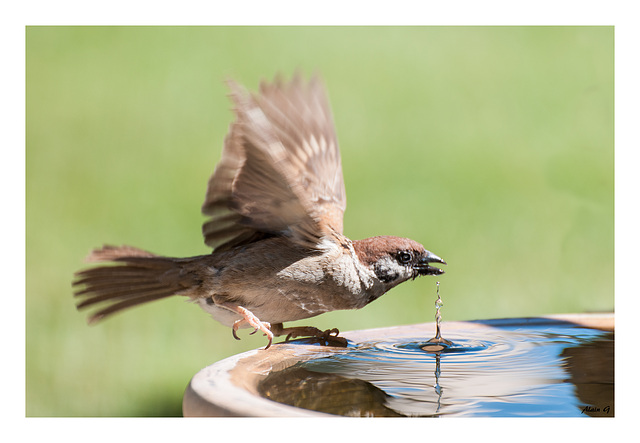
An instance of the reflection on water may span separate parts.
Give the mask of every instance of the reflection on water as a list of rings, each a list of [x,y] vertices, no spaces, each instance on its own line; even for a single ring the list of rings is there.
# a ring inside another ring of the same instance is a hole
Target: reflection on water
[[[426,352],[421,348],[426,342],[425,338],[405,339],[386,338],[384,342],[360,343],[337,355],[304,362],[268,377],[259,385],[259,392],[266,398],[303,408],[347,416],[558,416],[614,416],[613,348],[614,333],[574,326],[573,323],[548,325],[514,326],[446,332],[453,344],[440,352]]]

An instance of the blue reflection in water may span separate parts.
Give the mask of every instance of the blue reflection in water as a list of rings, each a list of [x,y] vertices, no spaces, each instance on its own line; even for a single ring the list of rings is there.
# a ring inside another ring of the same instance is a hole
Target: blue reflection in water
[[[553,325],[547,327],[543,325],[476,329],[468,331],[456,330],[444,335],[454,344],[441,352],[433,353],[425,352],[422,348],[426,341],[424,337],[395,339],[391,337],[382,342],[360,343],[343,353],[302,363],[302,367],[310,371],[333,374],[368,382],[388,395],[385,406],[403,415],[414,416],[559,416],[584,416],[585,402],[578,397],[575,384],[570,381],[580,377],[571,373],[573,366],[567,364],[567,349],[584,346],[598,340],[613,339],[612,334],[597,330],[567,325]],[[613,362],[611,353],[611,371],[613,371]],[[589,357],[579,361],[592,361]]]

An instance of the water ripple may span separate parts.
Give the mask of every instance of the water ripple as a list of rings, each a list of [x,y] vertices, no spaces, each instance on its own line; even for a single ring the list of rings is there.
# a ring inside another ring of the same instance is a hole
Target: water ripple
[[[603,332],[586,328],[554,326],[548,327],[488,328],[484,330],[458,330],[442,334],[453,344],[439,352],[425,352],[422,348],[427,341],[424,337],[406,338],[387,337],[383,340],[361,343],[344,353],[304,363],[305,368],[312,371],[362,380],[385,392],[388,397],[384,406],[403,415],[433,416],[438,415],[487,415],[510,416],[537,415],[541,410],[552,416],[580,415],[581,401],[576,397],[574,385],[567,381],[572,377],[563,354],[565,349],[587,345],[603,336]]]

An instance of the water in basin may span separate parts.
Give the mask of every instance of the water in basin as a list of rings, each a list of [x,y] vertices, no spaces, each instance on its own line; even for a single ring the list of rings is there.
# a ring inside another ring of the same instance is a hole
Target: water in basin
[[[542,322],[530,325],[490,326],[483,328],[458,329],[444,333],[451,344],[438,352],[428,352],[423,349],[428,340],[423,337],[403,338],[385,337],[380,340],[350,345],[347,349],[329,356],[299,363],[292,367],[267,377],[259,386],[260,393],[266,398],[299,407],[345,416],[479,416],[610,417],[614,416],[613,379],[613,333],[579,326],[568,322]]]

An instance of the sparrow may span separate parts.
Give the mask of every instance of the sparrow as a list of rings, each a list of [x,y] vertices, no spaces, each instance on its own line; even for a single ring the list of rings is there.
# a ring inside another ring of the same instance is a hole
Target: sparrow
[[[346,196],[339,149],[330,106],[322,82],[317,75],[306,81],[296,73],[288,83],[278,76],[270,83],[262,81],[258,93],[250,93],[232,80],[228,81],[235,117],[225,138],[221,158],[209,180],[202,211],[208,218],[202,228],[205,244],[214,249],[210,254],[184,258],[165,257],[130,246],[104,246],[91,252],[85,261],[104,264],[77,272],[73,283],[78,310],[91,307],[98,309],[87,320],[93,324],[125,309],[175,295],[187,297],[222,324],[231,327],[235,339],[239,328],[251,328],[264,334],[270,348],[274,336],[311,337],[326,345],[346,346],[347,342],[336,329],[322,331],[314,327],[284,327],[283,323],[313,317],[326,312],[362,308],[402,282],[424,275],[438,275],[445,272],[431,264],[446,262],[414,240],[391,236],[379,236],[352,241],[343,234],[343,217],[346,206]]]

